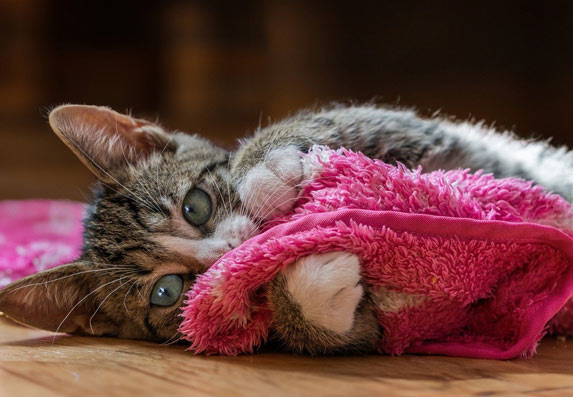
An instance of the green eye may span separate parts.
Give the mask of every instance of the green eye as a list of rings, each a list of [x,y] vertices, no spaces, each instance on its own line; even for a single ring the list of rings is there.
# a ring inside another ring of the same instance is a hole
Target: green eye
[[[212,213],[212,203],[208,194],[204,191],[198,188],[192,188],[186,195],[183,201],[182,213],[185,218],[192,226],[201,226],[207,222],[210,218]]]
[[[177,275],[167,275],[160,278],[155,284],[152,291],[150,300],[152,305],[165,306],[171,306],[178,301],[183,289],[183,281],[181,277]]]

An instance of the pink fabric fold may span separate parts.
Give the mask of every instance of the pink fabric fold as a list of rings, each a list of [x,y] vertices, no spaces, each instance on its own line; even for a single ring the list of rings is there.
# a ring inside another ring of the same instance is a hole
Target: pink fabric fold
[[[386,164],[346,150],[332,151],[316,150],[304,160],[318,170],[291,214],[268,223],[266,231],[227,254],[196,281],[184,306],[181,330],[196,353],[235,355],[252,351],[266,340],[273,323],[273,315],[267,304],[263,287],[280,271],[308,254],[345,250],[361,257],[363,282],[376,298],[376,314],[384,333],[378,351],[390,354],[419,353],[502,359],[533,355],[536,345],[551,323],[551,331],[570,333],[570,310],[557,314],[567,303],[573,291],[572,207],[567,201],[529,182],[514,178],[496,179],[489,175],[459,170],[424,173]]]

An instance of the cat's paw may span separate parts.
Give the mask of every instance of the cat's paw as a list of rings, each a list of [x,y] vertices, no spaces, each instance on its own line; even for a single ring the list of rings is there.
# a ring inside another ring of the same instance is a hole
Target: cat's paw
[[[292,209],[298,197],[300,190],[300,185],[304,177],[302,161],[297,148],[290,146],[270,151],[262,162],[251,169],[239,185],[238,190],[242,203],[252,216],[256,218],[266,220],[285,213]]]
[[[344,252],[331,252],[331,253],[311,255],[300,259],[283,271],[287,288],[294,302],[298,304],[305,319],[314,324],[338,333],[343,333],[352,329],[356,310],[363,295],[363,287],[359,284],[360,278],[360,260],[356,255]]]

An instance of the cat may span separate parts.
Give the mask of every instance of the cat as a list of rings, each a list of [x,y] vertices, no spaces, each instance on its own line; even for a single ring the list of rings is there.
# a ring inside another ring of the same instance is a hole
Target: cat
[[[98,181],[84,221],[84,244],[80,258],[75,262],[33,275],[9,285],[0,292],[0,311],[20,322],[51,331],[167,342],[177,340],[180,310],[185,294],[197,276],[224,254],[259,232],[261,223],[291,209],[306,178],[300,155],[316,144],[337,148],[342,146],[391,163],[401,162],[409,167],[422,166],[425,171],[460,168],[482,169],[499,177],[516,176],[532,180],[573,201],[573,153],[564,148],[554,148],[547,143],[519,140],[508,132],[501,133],[482,125],[436,117],[428,119],[418,116],[414,111],[369,105],[359,106],[335,105],[314,111],[306,111],[257,131],[252,138],[241,141],[236,152],[229,152],[196,135],[167,131],[158,124],[119,113],[105,107],[78,105],[61,105],[49,114],[50,127],[97,177]],[[375,350],[382,332],[369,308],[370,302],[360,283],[359,259],[349,253],[336,252],[305,257],[281,273],[268,287],[268,298],[275,314],[274,336],[287,350],[315,354],[362,353]],[[337,283],[316,288],[316,277],[333,279]]]

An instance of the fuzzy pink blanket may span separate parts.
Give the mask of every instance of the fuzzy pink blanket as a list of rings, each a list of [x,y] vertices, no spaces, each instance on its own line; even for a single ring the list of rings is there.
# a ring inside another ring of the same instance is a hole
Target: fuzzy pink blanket
[[[39,200],[24,200],[20,201],[0,201],[0,288],[16,280],[40,271],[73,261],[79,256],[82,242],[82,226],[81,221],[84,215],[85,204],[63,201]]]
[[[538,341],[546,331],[570,335],[573,330],[573,304],[568,301],[573,291],[573,209],[567,201],[519,179],[496,180],[490,176],[460,171],[422,173],[388,165],[348,151],[316,151],[304,160],[315,167],[316,175],[306,188],[294,212],[266,225],[268,230],[229,253],[200,278],[188,295],[181,329],[196,352],[231,354],[249,352],[265,341],[272,323],[272,313],[267,307],[262,287],[281,269],[310,253],[346,250],[362,257],[364,284],[379,297],[377,314],[384,331],[379,351],[394,354],[407,352],[503,359],[531,355]],[[19,278],[75,259],[79,255],[82,239],[81,219],[85,210],[85,204],[57,201],[32,200],[0,202],[0,287]]]
[[[378,350],[388,354],[418,353],[501,359],[532,356],[538,341],[548,329],[569,334],[573,329],[573,314],[566,304],[573,292],[573,207],[562,198],[520,179],[495,179],[490,175],[459,170],[423,173],[389,165],[346,150],[332,151],[316,149],[304,159],[316,171],[311,183],[306,186],[293,213],[274,221],[268,230],[228,253],[199,278],[188,294],[180,329],[196,353],[235,355],[251,351],[265,341],[273,321],[273,314],[267,305],[263,287],[281,270],[307,254],[342,250],[354,253],[361,258],[363,283],[377,298],[377,317],[384,331]]]

